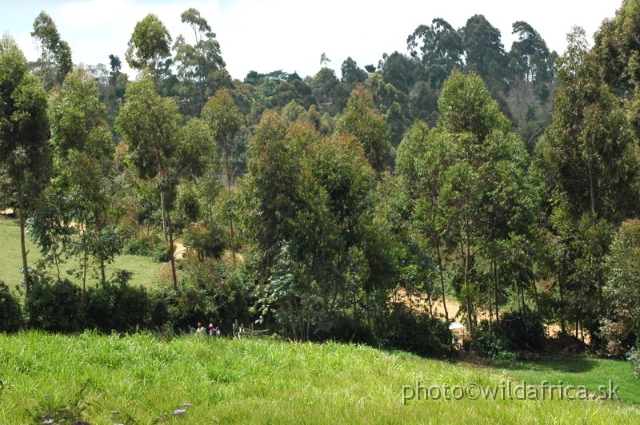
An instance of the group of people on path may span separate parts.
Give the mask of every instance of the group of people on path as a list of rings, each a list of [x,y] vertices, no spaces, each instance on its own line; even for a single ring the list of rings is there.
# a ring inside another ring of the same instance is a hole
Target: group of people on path
[[[205,336],[216,337],[216,338],[220,336],[220,332],[219,328],[214,327],[214,326],[211,322],[208,326],[208,330],[203,326],[201,322],[198,322],[197,325],[196,331],[196,335],[201,336]]]

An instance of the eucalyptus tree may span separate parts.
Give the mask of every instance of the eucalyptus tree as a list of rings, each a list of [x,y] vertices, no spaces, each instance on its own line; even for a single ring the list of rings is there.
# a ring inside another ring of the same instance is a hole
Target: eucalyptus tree
[[[172,38],[168,30],[155,14],[148,14],[145,18],[137,23],[131,36],[125,56],[127,63],[134,69],[141,71],[147,70],[153,77],[157,87],[163,78],[169,75],[171,63],[171,44]]]
[[[235,185],[235,176],[236,170],[233,164],[234,155],[237,151],[237,146],[239,141],[236,136],[242,125],[243,118],[230,93],[225,89],[221,89],[212,97],[207,102],[202,111],[202,118],[211,130],[213,141],[217,145],[223,168],[227,191],[231,191],[233,185]],[[234,261],[235,263],[235,236],[234,223],[231,215],[229,215],[229,228]]]
[[[89,256],[93,256],[99,263],[101,284],[106,284],[106,264],[112,261],[121,248],[113,226],[110,222],[109,213],[112,200],[110,193],[111,167],[115,150],[110,128],[107,122],[107,113],[105,105],[100,102],[98,83],[86,69],[79,68],[67,75],[61,88],[51,92],[49,114],[51,125],[51,140],[54,156],[54,178],[51,185],[58,196],[57,202],[62,208],[67,210],[62,224],[67,227],[72,221],[77,227],[79,243],[77,250],[82,253],[82,272],[83,294],[86,290],[86,285]]]
[[[347,106],[339,120],[336,130],[336,134],[343,134],[347,133],[352,135],[362,148],[371,166],[380,174],[390,163],[392,147],[389,142],[389,135],[386,123],[383,116],[376,111],[371,92],[363,86],[359,84],[351,93]]]
[[[197,116],[209,97],[213,95],[220,85],[225,82],[224,74],[220,74],[220,70],[225,67],[225,63],[221,55],[220,46],[215,34],[208,23],[195,8],[191,8],[182,13],[181,18],[183,23],[187,23],[192,28],[195,44],[188,44],[184,36],[178,36],[173,47],[175,54],[174,62],[177,68],[177,74],[180,81],[179,93],[182,100],[185,104],[184,108],[191,116]]]
[[[452,283],[465,309],[471,333],[476,323],[476,305],[484,298],[495,312],[500,285],[517,285],[516,279],[509,278],[509,271],[497,269],[493,276],[489,271],[504,263],[509,251],[509,242],[517,235],[525,235],[536,205],[536,200],[526,173],[528,158],[522,142],[511,130],[510,122],[501,112],[480,77],[454,71],[444,84],[439,104],[442,115],[436,128],[428,129],[424,123],[417,123],[408,133],[399,148],[398,169],[405,183],[405,191],[410,203],[415,228],[427,242],[431,250],[430,255],[436,259],[441,293],[445,293],[445,267],[453,269]],[[526,263],[517,266],[527,268]]]
[[[570,254],[556,264],[557,282],[560,290],[569,289],[561,298],[570,298],[569,311],[563,311],[562,322],[568,313],[576,324],[576,332],[582,323],[593,333],[599,328],[598,316],[605,313],[602,289],[604,283],[603,262],[613,234],[613,228],[626,218],[638,215],[637,196],[638,171],[637,142],[624,109],[605,81],[602,68],[588,48],[584,30],[577,27],[568,35],[569,46],[559,62],[558,75],[561,85],[556,96],[553,120],[536,148],[536,168],[549,195],[549,227],[561,245]]]
[[[38,15],[33,24],[33,32],[31,32],[31,36],[36,39],[39,44],[41,52],[40,58],[34,63],[34,72],[40,77],[44,87],[48,91],[56,85],[61,85],[66,75],[72,71],[73,66],[71,49],[68,43],[61,38],[56,25],[51,17],[43,11]]]
[[[177,280],[174,255],[173,234],[169,212],[171,208],[176,180],[174,171],[170,167],[170,159],[174,156],[178,141],[181,116],[177,105],[174,99],[161,97],[156,91],[153,77],[147,74],[142,80],[130,83],[127,87],[127,102],[121,109],[115,123],[116,128],[122,135],[130,150],[130,159],[140,177],[146,180],[154,180],[160,194],[160,203],[163,216],[163,229],[169,245],[169,257],[172,269],[173,288],[177,290]]]
[[[30,215],[35,201],[46,183],[50,170],[51,156],[49,142],[49,125],[47,117],[47,95],[38,78],[29,73],[26,58],[12,37],[4,35],[0,37],[0,179],[6,191],[3,195],[4,207],[13,206],[17,211],[20,231],[22,266],[25,296],[29,300],[30,289],[29,265],[27,259],[27,253],[25,231],[27,219]]]
[[[623,100],[625,107],[624,109],[636,137],[640,137],[640,42],[637,35],[640,30],[640,2],[636,0],[623,0],[621,7],[617,10],[614,18],[603,21],[599,30],[595,35],[595,43],[593,51],[602,70],[604,80],[611,90],[615,94]]]
[[[501,39],[501,33],[496,27],[492,26],[488,20],[482,15],[474,15],[466,21],[465,26],[460,30],[464,51],[465,64],[464,69],[476,73],[483,78],[488,87],[492,93],[497,91],[502,92],[506,91],[505,79],[507,72],[507,57]]]
[[[324,136],[306,119],[289,124],[272,111],[265,114],[252,139],[249,173],[240,183],[240,193],[246,201],[246,232],[251,235],[259,254],[259,299],[256,306],[262,314],[271,313],[280,324],[286,325],[295,338],[309,339],[311,330],[327,334],[334,332],[337,321],[346,320],[350,323],[374,325],[375,312],[386,311],[390,283],[395,275],[389,259],[390,234],[382,216],[376,213],[376,174],[366,158],[362,148],[353,135],[345,132],[331,137]]]
[[[407,39],[407,48],[411,56],[418,59],[425,66],[428,77],[427,79],[433,89],[439,89],[453,69],[462,68],[464,55],[463,40],[459,32],[454,29],[447,21],[441,18],[434,18],[430,26],[424,25],[419,25]]]

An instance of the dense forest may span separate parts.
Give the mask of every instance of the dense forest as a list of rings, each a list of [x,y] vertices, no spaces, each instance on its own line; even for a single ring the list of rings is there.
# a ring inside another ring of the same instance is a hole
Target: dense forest
[[[32,35],[42,55],[30,64],[10,35],[0,37],[0,210],[12,208],[20,228],[23,281],[19,296],[0,283],[0,330],[13,331],[26,326],[56,331],[155,329],[168,333],[185,331],[198,320],[255,322],[284,337],[303,340],[343,340],[403,348],[423,354],[440,354],[450,345],[448,322],[462,320],[477,349],[486,353],[539,349],[546,338],[542,324],[557,324],[563,335],[588,342],[595,352],[619,357],[635,347],[640,325],[640,85],[640,0],[624,0],[614,19],[604,20],[592,43],[578,26],[568,36],[568,49],[560,55],[549,50],[541,35],[525,21],[512,24],[516,40],[507,52],[499,31],[482,15],[472,16],[457,30],[441,17],[407,32],[407,52],[384,53],[379,63],[360,66],[350,58],[343,62],[338,77],[323,55],[317,75],[304,77],[278,70],[265,74],[250,71],[242,81],[230,77],[215,32],[195,8],[181,14],[187,35],[174,38],[152,13],[135,25],[124,60],[138,73],[134,78],[122,72],[122,59],[111,54],[108,65],[74,66],[71,46],[61,38],[51,17],[43,11],[34,21]],[[166,263],[153,288],[129,287],[130,272],[107,267],[121,253],[152,256]],[[444,298],[458,300],[462,316],[433,308]],[[187,248],[184,258],[174,255],[177,240]],[[40,255],[25,248],[28,237],[40,248]],[[418,307],[399,294],[424,300]]]

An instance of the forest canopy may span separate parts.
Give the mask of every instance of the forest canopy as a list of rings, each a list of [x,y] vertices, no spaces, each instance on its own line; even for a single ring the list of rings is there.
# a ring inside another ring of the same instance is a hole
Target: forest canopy
[[[473,15],[458,29],[441,17],[407,30],[406,52],[384,53],[377,64],[358,65],[351,57],[343,62],[338,76],[323,54],[319,71],[311,77],[277,70],[267,73],[249,72],[243,80],[233,79],[226,69],[223,48],[205,17],[192,8],[180,15],[187,35],[172,35],[154,13],[135,24],[124,59],[110,54],[108,65],[73,65],[73,47],[62,39],[52,18],[43,11],[34,21],[32,34],[42,55],[30,64],[10,35],[0,39],[0,210],[13,209],[20,227],[22,270],[20,321],[31,326],[72,332],[89,324],[102,329],[145,327],[184,331],[197,320],[254,322],[292,339],[360,341],[440,356],[450,344],[449,322],[463,320],[478,349],[489,355],[502,350],[539,350],[545,336],[541,325],[557,325],[562,333],[587,342],[601,354],[622,355],[637,346],[639,311],[628,301],[637,298],[637,221],[640,217],[638,56],[639,0],[624,0],[614,19],[604,21],[592,44],[578,26],[568,36],[568,49],[561,55],[549,50],[542,36],[526,21],[513,22],[514,43],[506,49],[499,31],[482,15]],[[167,264],[148,292],[126,286],[131,274],[106,267],[123,253],[151,256]],[[77,315],[63,323],[43,314],[43,297],[52,300],[62,292],[77,303]],[[126,301],[142,314],[130,317],[116,307]],[[112,311],[87,320],[108,297]],[[25,248],[28,237],[39,247],[40,255]],[[447,310],[446,298],[460,305],[458,312]],[[177,243],[187,247],[184,258],[175,254]],[[123,59],[138,75],[122,73]],[[514,327],[524,331],[525,339],[512,337]]]

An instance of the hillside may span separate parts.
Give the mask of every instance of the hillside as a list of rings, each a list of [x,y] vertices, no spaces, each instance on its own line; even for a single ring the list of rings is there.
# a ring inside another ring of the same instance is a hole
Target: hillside
[[[10,219],[0,213],[0,281],[4,282],[12,289],[19,284],[22,278],[21,272],[22,262],[20,255],[20,237],[19,228],[16,220]],[[162,264],[158,263],[147,257],[131,255],[119,255],[112,264],[108,265],[107,270],[109,276],[113,270],[124,269],[133,272],[133,276],[130,284],[137,285],[149,286],[154,275],[160,271]],[[28,256],[29,264],[34,265],[41,256],[37,246],[32,243],[28,240],[27,248],[29,252]],[[70,259],[66,265],[73,264],[74,259]]]
[[[267,340],[212,339],[189,336],[167,340],[147,334],[100,336],[90,333],[73,336],[57,336],[33,332],[25,332],[12,336],[0,335],[0,379],[3,384],[0,394],[0,424],[42,423],[48,419],[59,420],[65,413],[69,424],[81,418],[92,424],[209,423],[404,423],[515,423],[620,424],[637,422],[638,407],[621,401],[513,400],[488,400],[463,397],[458,400],[404,400],[417,385],[456,388],[469,386],[498,387],[506,382],[506,375],[479,368],[420,358],[399,352],[389,353],[362,346],[334,344],[291,343]],[[546,380],[556,382],[551,372]]]

